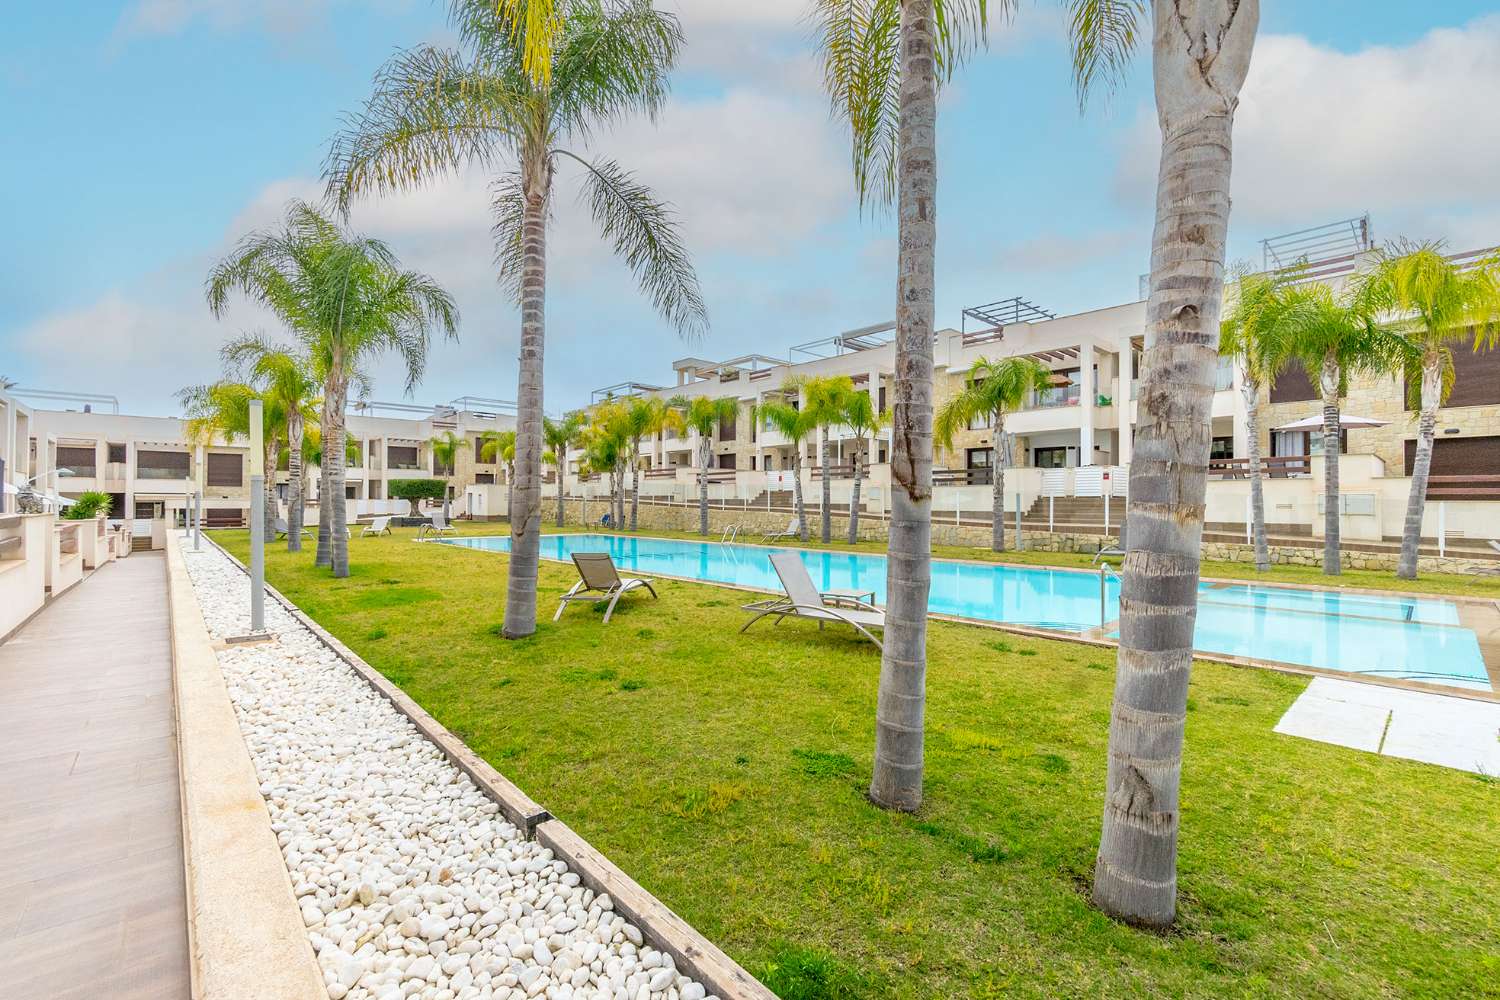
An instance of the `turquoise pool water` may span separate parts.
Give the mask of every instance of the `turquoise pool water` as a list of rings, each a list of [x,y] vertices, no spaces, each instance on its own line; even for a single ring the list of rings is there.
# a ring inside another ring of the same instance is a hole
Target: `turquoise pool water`
[[[1390,597],[1248,585],[1202,584],[1194,643],[1197,650],[1364,674],[1411,679],[1491,690],[1476,634],[1460,625],[1457,605],[1443,599]],[[1103,620],[1098,574],[1049,568],[1024,568],[933,560],[929,606],[933,613],[1078,633],[1117,619],[1119,581],[1106,576]],[[669,539],[588,534],[546,535],[541,537],[541,556],[563,562],[579,551],[608,551],[622,570],[644,575],[668,575],[780,592],[767,547]],[[879,554],[799,551],[819,589],[854,588],[874,590],[878,605],[885,600],[886,559]],[[510,539],[502,535],[441,539],[441,544],[491,551],[509,551]]]

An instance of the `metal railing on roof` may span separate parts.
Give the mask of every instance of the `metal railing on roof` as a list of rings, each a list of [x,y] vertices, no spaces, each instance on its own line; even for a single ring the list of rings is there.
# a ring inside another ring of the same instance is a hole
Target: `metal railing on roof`
[[[1370,214],[1366,213],[1360,216],[1315,226],[1268,238],[1262,240],[1263,268],[1267,271],[1280,270],[1299,265],[1314,267],[1319,264],[1345,258],[1350,258],[1373,249],[1374,243]]]
[[[983,332],[1000,331],[1007,325],[1035,322],[1057,318],[1055,313],[1042,308],[1020,296],[1016,296],[986,304],[962,309],[961,333],[968,335],[966,324],[969,319],[973,319],[985,328]]]
[[[5,390],[10,395],[50,401],[79,403],[83,405],[86,412],[90,412],[92,407],[97,404],[109,405],[111,414],[119,414],[119,400],[115,395],[32,389],[16,386]]]
[[[847,331],[828,337],[792,346],[788,353],[794,356],[800,354],[816,359],[825,359],[856,352],[874,349],[887,345],[894,339],[895,321],[888,321]]]
[[[590,405],[609,399],[634,397],[661,390],[662,386],[633,381],[627,381],[592,390],[590,398]]]

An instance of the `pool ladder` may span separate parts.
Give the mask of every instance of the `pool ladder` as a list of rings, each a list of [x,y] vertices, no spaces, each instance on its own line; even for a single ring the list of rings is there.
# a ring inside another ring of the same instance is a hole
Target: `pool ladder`
[[[1099,565],[1099,605],[1100,625],[1102,629],[1107,623],[1107,578],[1113,576],[1117,581],[1121,580],[1119,573],[1106,562]]]
[[[739,523],[735,523],[726,527],[721,535],[721,544],[733,542],[737,539],[738,533],[741,527]]]

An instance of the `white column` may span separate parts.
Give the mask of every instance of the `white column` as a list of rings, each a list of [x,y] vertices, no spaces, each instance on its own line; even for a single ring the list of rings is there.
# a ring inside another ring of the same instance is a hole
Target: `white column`
[[[1096,396],[1095,378],[1093,368],[1095,362],[1094,351],[1091,345],[1084,344],[1079,346],[1080,371],[1079,376],[1080,387],[1079,416],[1079,452],[1078,465],[1083,466],[1094,464],[1094,415]]]
[[[1120,398],[1116,401],[1119,408],[1119,429],[1117,435],[1116,464],[1126,466],[1130,464],[1133,451],[1133,436],[1136,408],[1136,402],[1132,395],[1132,379],[1133,352],[1132,335],[1128,330],[1120,334],[1119,344]]]

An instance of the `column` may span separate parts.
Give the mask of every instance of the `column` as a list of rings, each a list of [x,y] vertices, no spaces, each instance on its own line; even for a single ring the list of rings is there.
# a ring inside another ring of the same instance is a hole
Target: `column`
[[[1079,414],[1079,436],[1078,465],[1083,466],[1095,464],[1094,451],[1094,412],[1097,393],[1094,374],[1095,354],[1092,345],[1084,344],[1078,346],[1080,367],[1079,378],[1080,387]]]

